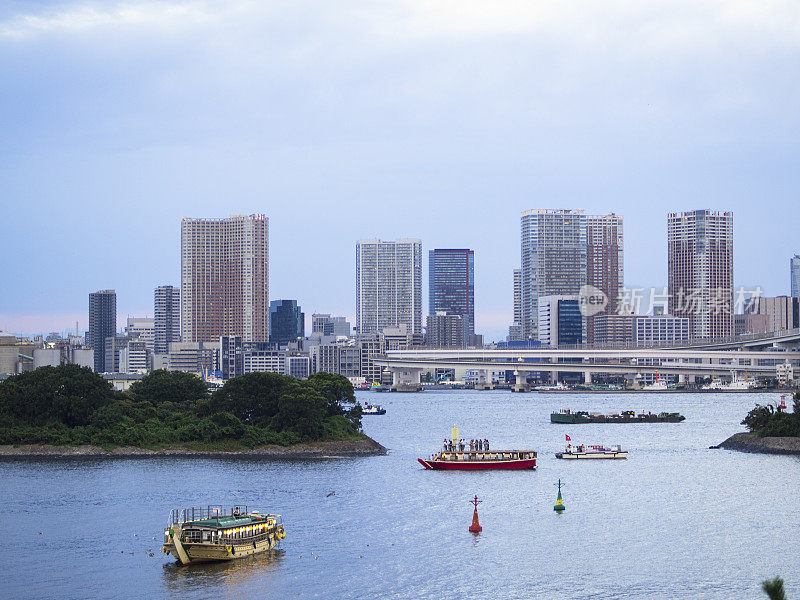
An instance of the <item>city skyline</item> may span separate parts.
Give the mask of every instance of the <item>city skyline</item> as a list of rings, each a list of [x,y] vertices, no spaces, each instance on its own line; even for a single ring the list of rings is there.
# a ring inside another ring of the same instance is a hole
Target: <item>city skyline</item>
[[[0,10],[0,69],[4,100],[0,179],[6,236],[5,292],[0,311],[0,329],[25,334],[86,327],[85,294],[98,289],[115,288],[120,318],[151,314],[152,288],[180,282],[177,224],[182,216],[266,213],[271,218],[272,248],[291,249],[292,257],[275,255],[270,271],[270,296],[299,299],[306,311],[355,316],[352,300],[352,241],[362,238],[421,238],[426,248],[467,247],[475,250],[476,331],[502,340],[512,319],[508,272],[519,267],[517,217],[530,207],[581,208],[588,214],[616,213],[625,217],[625,281],[630,287],[667,285],[666,213],[704,208],[735,212],[735,286],[761,286],[767,295],[789,294],[786,260],[799,252],[797,209],[800,81],[790,76],[800,56],[795,28],[800,6],[767,1],[756,11],[747,3],[678,2],[665,11],[662,3],[553,5],[467,2],[451,7],[408,2],[309,9],[302,5],[167,3],[169,7],[131,0],[121,5],[52,0],[40,3],[6,3]],[[100,238],[110,232],[136,241],[102,252]],[[23,249],[10,246],[14,238],[31,240]]]

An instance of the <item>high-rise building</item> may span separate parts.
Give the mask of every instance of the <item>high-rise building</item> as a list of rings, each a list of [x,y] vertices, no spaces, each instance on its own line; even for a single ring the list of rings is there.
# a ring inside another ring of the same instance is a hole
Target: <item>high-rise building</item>
[[[384,241],[377,239],[366,239],[357,241],[356,248],[356,326],[359,333],[378,333],[389,327],[405,326],[414,334],[422,334],[422,242],[418,239],[401,239],[394,241]]]
[[[538,297],[538,338],[544,346],[556,347],[566,345],[582,344],[585,337],[585,319],[580,308],[578,295],[552,295]]]
[[[268,341],[268,218],[261,213],[247,216],[234,216],[223,219],[199,219],[183,218],[181,222],[181,333],[183,342],[218,341],[221,335],[241,335],[244,341]]]
[[[632,318],[632,341],[639,346],[666,345],[674,342],[685,341],[690,338],[690,319],[683,317],[677,317],[669,315],[651,316],[636,316]]]
[[[276,300],[270,302],[269,308],[270,326],[270,334],[269,339],[270,343],[280,346],[286,346],[289,342],[294,342],[299,338],[305,337],[305,329],[304,314],[301,309],[296,300]]]
[[[712,338],[730,336],[733,332],[733,213],[704,210],[668,214],[668,311],[672,316],[689,318],[690,322],[690,338]]]
[[[795,298],[800,297],[800,255],[795,254],[790,260],[790,276],[791,280],[790,289],[790,295]]]
[[[513,324],[517,325],[521,325],[522,321],[522,275],[521,269],[513,269]]]
[[[557,295],[577,295],[586,283],[587,271],[587,219],[583,210],[547,209],[524,210],[521,219],[521,297],[523,336],[538,339],[538,300],[540,296]]]
[[[106,338],[116,335],[116,294],[114,290],[102,290],[89,295],[89,328],[87,345],[94,348],[94,370],[99,373],[107,372],[105,361],[106,353]]]
[[[464,326],[462,314],[449,314],[444,311],[440,311],[433,315],[428,315],[427,320],[425,342],[427,346],[437,348],[461,348],[465,347],[466,341],[464,334]]]
[[[144,342],[149,352],[152,354],[154,350],[154,319],[145,317],[128,317],[125,329],[125,335],[131,340],[135,339]]]
[[[800,299],[795,297],[781,296],[776,297],[761,297],[757,298],[757,315],[766,315],[766,323],[767,331],[780,331],[800,327]]]
[[[169,347],[169,343],[180,341],[180,288],[169,285],[163,285],[156,288],[154,294],[154,352],[160,354],[167,354]]]
[[[328,336],[344,336],[349,337],[351,334],[351,326],[344,316],[332,316],[329,314],[312,314],[312,334],[318,334]]]
[[[623,216],[612,214],[587,217],[587,284],[602,291],[607,299],[607,303],[604,309],[587,317],[587,337],[590,344],[596,343],[593,324],[596,316],[607,314],[616,314],[624,284],[623,225]]]
[[[451,315],[457,315],[462,317],[464,343],[474,332],[474,251],[469,249],[434,249],[429,252],[429,315],[434,316],[442,312]]]

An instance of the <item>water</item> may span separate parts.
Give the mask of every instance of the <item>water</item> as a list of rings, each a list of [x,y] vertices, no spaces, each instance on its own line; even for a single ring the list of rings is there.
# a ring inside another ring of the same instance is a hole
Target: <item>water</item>
[[[361,398],[385,404],[388,414],[363,418],[366,432],[392,450],[388,456],[310,461],[167,459],[62,459],[0,462],[4,577],[0,598],[450,598],[691,599],[764,598],[759,583],[778,574],[786,578],[788,598],[800,598],[800,458],[707,449],[743,428],[738,424],[755,402],[775,401],[777,395],[735,394],[516,395],[508,392],[430,391],[419,394],[358,394]],[[238,502],[284,515],[288,535],[279,552],[225,564],[181,567],[161,552],[163,527],[171,507]],[[539,470],[519,472],[437,472],[424,470],[415,459],[437,450],[455,423],[465,438],[489,437],[493,448],[529,447],[539,451]],[[681,424],[551,425],[549,412],[567,407],[606,411],[625,409],[680,412],[688,418]],[[563,446],[566,432],[574,443],[618,443],[631,452],[627,461],[560,461],[552,455]],[[482,534],[469,534],[474,494],[484,501],[479,507]],[[553,513],[558,477],[564,481],[565,514]]]

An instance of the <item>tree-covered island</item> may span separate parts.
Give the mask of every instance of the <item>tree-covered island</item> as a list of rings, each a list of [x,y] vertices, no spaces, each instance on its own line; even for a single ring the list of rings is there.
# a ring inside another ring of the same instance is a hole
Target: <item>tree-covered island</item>
[[[320,372],[303,381],[272,373],[252,373],[227,381],[223,387],[210,394],[202,379],[188,373],[160,370],[150,373],[125,392],[114,391],[109,383],[90,369],[71,364],[57,367],[44,367],[11,377],[0,383],[0,445],[98,446],[108,450],[122,445],[155,450],[178,447],[200,451],[237,451],[272,445],[287,446],[303,443],[369,439],[361,432],[361,411],[350,382],[343,376]]]
[[[800,455],[800,392],[795,392],[794,397],[793,413],[777,404],[757,405],[747,414],[741,423],[747,427],[750,433],[739,433],[735,434],[714,448],[718,447],[748,452],[780,454]]]

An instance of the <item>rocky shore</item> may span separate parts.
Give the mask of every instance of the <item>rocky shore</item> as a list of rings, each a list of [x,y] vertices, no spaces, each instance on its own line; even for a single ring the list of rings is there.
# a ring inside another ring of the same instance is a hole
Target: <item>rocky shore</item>
[[[715,447],[753,453],[760,453],[790,455],[800,455],[800,438],[794,437],[761,437],[748,433],[737,433]]]
[[[126,447],[118,447],[109,451],[97,446],[5,445],[0,445],[0,459],[31,458],[81,458],[88,457],[119,458],[178,457],[223,458],[237,458],[303,459],[318,458],[356,457],[386,455],[388,450],[370,437],[356,440],[316,442],[299,444],[287,447],[274,445],[239,451],[195,450],[182,447],[175,447],[158,450],[153,450],[130,446]]]

